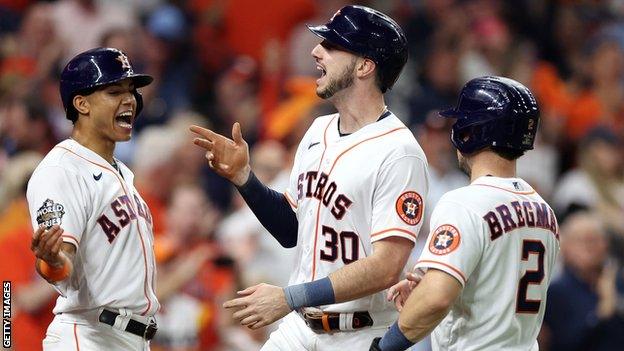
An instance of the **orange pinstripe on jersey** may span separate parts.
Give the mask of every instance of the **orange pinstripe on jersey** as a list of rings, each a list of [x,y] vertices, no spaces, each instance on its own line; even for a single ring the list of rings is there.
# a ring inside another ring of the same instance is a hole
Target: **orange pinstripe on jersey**
[[[77,325],[78,324],[74,323],[74,336],[75,340],[76,348],[77,351],[80,351],[79,343],[77,333]]]
[[[313,256],[312,274],[311,281],[314,281],[316,268],[316,254],[317,246],[318,230],[318,226],[320,214],[320,210],[322,201],[319,201],[317,207],[315,225],[315,231],[313,249],[313,253],[312,258]],[[327,131],[332,123],[337,117],[333,117],[327,125],[324,131],[323,144],[323,151],[321,157],[319,161],[317,172],[320,171],[325,152],[327,149]]]

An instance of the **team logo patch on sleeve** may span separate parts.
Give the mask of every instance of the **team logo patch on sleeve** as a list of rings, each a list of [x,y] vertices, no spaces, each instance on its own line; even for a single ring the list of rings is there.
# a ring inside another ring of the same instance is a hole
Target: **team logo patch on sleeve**
[[[438,227],[435,231],[433,235],[429,244],[429,249],[433,254],[440,255],[445,255],[455,250],[459,246],[460,242],[460,234],[458,230],[454,226],[447,224]]]
[[[417,193],[413,191],[407,191],[399,196],[396,202],[396,210],[400,218],[406,223],[410,225],[414,225],[418,224],[421,220],[423,211],[423,201],[421,196]]]
[[[59,203],[55,203],[52,199],[46,199],[41,207],[37,211],[37,215],[36,219],[39,226],[43,226],[49,228],[55,224],[60,225],[62,221],[62,218],[65,213],[63,205]]]

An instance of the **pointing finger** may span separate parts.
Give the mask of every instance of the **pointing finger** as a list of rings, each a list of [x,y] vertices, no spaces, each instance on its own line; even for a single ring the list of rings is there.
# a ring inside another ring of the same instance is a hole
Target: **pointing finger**
[[[248,305],[246,296],[243,298],[239,298],[227,301],[223,304],[223,307],[227,309],[228,308],[245,307]]]
[[[218,137],[218,134],[209,129],[201,127],[196,125],[192,125],[189,129],[191,131],[196,134],[198,134],[203,137],[207,139],[213,140]]]
[[[209,140],[201,138],[195,138],[193,141],[194,144],[203,148],[207,150],[212,150],[213,146],[214,148],[214,143]]]

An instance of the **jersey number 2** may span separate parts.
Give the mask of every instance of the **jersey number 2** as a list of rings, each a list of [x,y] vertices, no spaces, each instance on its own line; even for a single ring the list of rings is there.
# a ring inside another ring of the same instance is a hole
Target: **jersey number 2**
[[[320,258],[321,260],[333,262],[338,258],[338,246],[340,246],[342,260],[345,265],[357,260],[359,256],[359,241],[356,233],[349,231],[344,231],[337,233],[333,228],[326,226],[322,226],[322,232],[326,240],[326,246],[320,250]],[[350,247],[350,252],[347,251]]]
[[[522,261],[528,261],[530,254],[536,254],[538,266],[536,270],[527,270],[519,282],[517,294],[516,313],[538,313],[541,305],[541,300],[529,300],[527,297],[528,286],[531,284],[540,285],[545,275],[544,270],[544,261],[545,247],[541,241],[531,240],[524,240],[522,247]]]

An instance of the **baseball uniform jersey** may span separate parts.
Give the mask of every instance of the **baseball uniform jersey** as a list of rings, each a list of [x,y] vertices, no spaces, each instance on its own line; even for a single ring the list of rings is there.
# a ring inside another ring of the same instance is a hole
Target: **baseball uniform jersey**
[[[322,278],[350,263],[366,257],[372,253],[372,243],[392,236],[401,237],[414,242],[422,224],[422,216],[429,183],[426,156],[410,131],[392,112],[386,111],[377,122],[369,124],[350,135],[339,135],[338,113],[317,118],[306,133],[297,150],[288,188],[285,194],[298,219],[298,236],[296,262],[288,284],[298,284]],[[387,312],[384,317],[378,317],[376,322],[387,319],[388,326],[396,317],[392,304],[386,301],[384,291],[355,300],[321,307],[325,311],[340,312],[369,311],[375,320],[375,312]]]
[[[112,310],[126,309],[138,316],[153,316],[159,308],[154,289],[156,269],[153,248],[152,221],[150,211],[133,185],[133,174],[125,165],[117,160],[118,170],[93,151],[68,138],[55,146],[37,167],[28,183],[27,196],[33,227],[59,225],[64,229],[63,241],[75,245],[74,271],[69,279],[55,285],[60,294],[54,309],[55,314],[72,312],[91,311],[104,306]]]
[[[438,350],[538,350],[536,339],[544,316],[547,289],[559,249],[558,226],[553,210],[529,184],[518,178],[502,178],[485,176],[477,179],[469,185],[447,193],[440,200],[433,212],[431,220],[431,232],[416,267],[421,269],[434,268],[448,273],[461,283],[463,290],[449,312],[432,334],[433,347]]]

